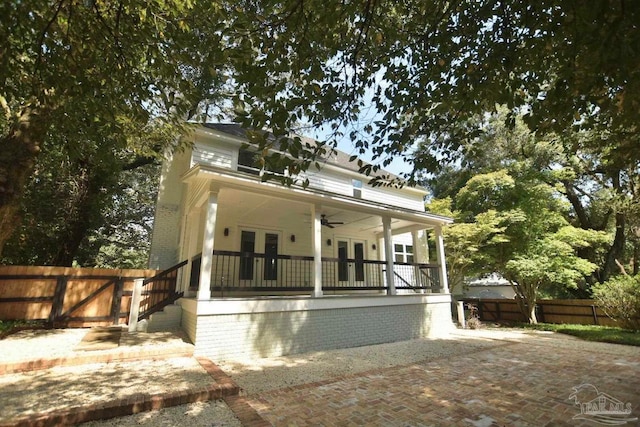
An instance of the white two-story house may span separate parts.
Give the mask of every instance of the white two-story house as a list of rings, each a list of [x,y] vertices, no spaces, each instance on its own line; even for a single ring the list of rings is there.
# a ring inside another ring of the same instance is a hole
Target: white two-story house
[[[175,153],[164,164],[157,205],[150,261],[150,268],[167,268],[183,260],[189,260],[178,280],[178,290],[185,294],[178,302],[182,308],[182,326],[196,346],[196,353],[219,359],[247,355],[270,356],[403,340],[445,333],[453,327],[441,227],[452,220],[424,212],[424,190],[416,188],[372,187],[345,153],[339,152],[323,159],[321,170],[308,170],[299,179],[309,179],[309,185],[287,187],[273,181],[263,182],[242,128],[233,124],[205,124],[197,127],[189,137],[191,147]],[[426,231],[435,237],[436,261],[429,263]]]

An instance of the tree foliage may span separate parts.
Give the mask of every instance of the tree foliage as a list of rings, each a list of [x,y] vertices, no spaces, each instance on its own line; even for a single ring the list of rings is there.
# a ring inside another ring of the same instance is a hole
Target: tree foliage
[[[212,73],[223,60],[212,58],[221,51],[201,52],[201,45],[213,45],[220,36],[216,29],[223,21],[223,12],[212,5],[204,16],[199,16],[191,3],[175,0],[148,3],[133,1],[91,1],[59,0],[52,2],[38,0],[12,1],[0,4],[3,23],[0,27],[0,103],[3,113],[0,119],[0,251],[20,219],[20,200],[36,164],[37,155],[44,150],[60,151],[69,156],[69,186],[91,174],[99,180],[97,168],[107,169],[124,152],[129,151],[144,156],[158,155],[175,140],[176,133],[184,130],[184,118],[204,100],[208,100],[212,89],[223,83]],[[190,24],[214,22],[211,29],[204,33],[192,30]],[[91,171],[79,164],[95,156],[100,158]],[[92,206],[78,206],[79,215],[87,215]]]
[[[384,164],[392,158],[406,157],[414,167],[404,175],[414,184],[423,169],[435,170],[442,160],[455,156],[463,142],[479,132],[471,119],[506,104],[511,124],[516,113],[523,113],[529,126],[543,132],[578,128],[609,132],[605,144],[590,146],[610,162],[619,162],[625,167],[639,158],[636,112],[640,104],[639,3],[624,1],[550,1],[481,3],[473,1],[396,1],[345,2],[341,0],[262,2],[243,0],[234,2],[107,0],[9,0],[0,4],[0,104],[4,113],[0,119],[0,250],[18,222],[21,197],[39,153],[49,140],[79,153],[90,143],[116,156],[128,150],[147,155],[160,153],[173,139],[147,140],[148,126],[165,128],[167,136],[181,132],[185,117],[198,118],[197,113],[230,110],[235,119],[249,129],[251,141],[262,151],[276,142],[255,130],[270,129],[277,140],[302,125],[332,129],[326,145],[308,145],[298,138],[282,139],[280,148],[292,155],[276,159],[293,173],[309,167],[339,139],[349,137],[360,154],[369,148]],[[377,173],[377,165],[360,164],[363,173]],[[415,151],[416,140],[427,143],[430,149]]]
[[[453,226],[461,230],[470,230],[460,245],[455,233],[451,248],[447,247],[448,252],[454,252],[453,264],[454,276],[458,274],[456,260],[463,259],[467,264],[461,278],[498,272],[512,284],[523,313],[535,324],[535,303],[541,292],[560,294],[566,289],[586,288],[586,279],[599,267],[595,263],[599,256],[589,258],[581,256],[587,248],[594,254],[602,254],[602,247],[610,246],[612,238],[604,232],[580,227],[572,218],[571,203],[564,197],[562,181],[567,174],[562,138],[552,137],[540,138],[526,128],[518,119],[513,130],[505,126],[502,116],[479,119],[480,134],[462,146],[461,159],[457,168],[449,168],[443,172],[448,188],[440,182],[438,174],[432,180],[443,194],[454,194],[450,200],[455,208],[453,212],[459,222]],[[479,231],[486,230],[487,218],[491,218],[491,234],[484,235]]]
[[[443,234],[445,238],[447,267],[449,288],[452,294],[462,292],[466,278],[480,276],[487,273],[485,266],[490,263],[484,250],[487,245],[496,244],[502,241],[505,228],[500,226],[501,218],[497,211],[491,210],[479,213],[472,222],[466,222],[463,214],[459,211],[451,211],[451,198],[433,199],[427,205],[427,210],[433,213],[454,218],[454,223],[443,227]]]
[[[476,115],[494,111],[496,105],[506,105],[512,115],[522,112],[529,126],[539,130],[561,132],[573,128],[606,129],[614,136],[606,150],[611,158],[623,158],[637,145],[636,109],[640,103],[639,79],[640,61],[636,48],[640,43],[640,4],[604,0],[588,3],[577,1],[562,2],[548,1],[491,3],[435,1],[383,2],[329,2],[241,3],[246,13],[235,21],[248,29],[257,22],[260,36],[247,41],[254,53],[247,66],[251,71],[249,79],[239,81],[237,111],[243,123],[258,128],[269,127],[282,136],[301,118],[316,126],[328,122],[337,134],[346,133],[360,150],[371,148],[377,157],[388,159],[409,154],[415,141],[427,141],[432,149],[407,158],[416,168],[406,174],[413,181],[417,170],[436,168],[442,158],[454,153],[463,138],[474,134],[478,128],[459,126]],[[362,123],[364,111],[370,119]]]
[[[620,322],[621,327],[637,331],[640,330],[640,279],[637,275],[631,276],[624,274],[612,278],[606,282],[595,286],[593,294],[595,298],[608,316]]]

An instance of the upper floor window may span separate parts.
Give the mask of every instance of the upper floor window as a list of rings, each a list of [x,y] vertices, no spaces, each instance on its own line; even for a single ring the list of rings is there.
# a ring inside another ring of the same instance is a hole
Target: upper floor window
[[[238,155],[238,165],[237,170],[240,171],[255,175],[262,175],[266,170],[275,174],[285,175],[285,168],[270,165],[268,159],[264,168],[260,165],[260,158],[257,152],[245,149],[240,149]]]
[[[257,153],[249,150],[240,149],[238,156],[238,165],[237,170],[255,175],[260,175],[261,168],[259,166],[257,155]]]
[[[352,181],[353,193],[353,197],[360,198],[362,198],[362,182],[361,180],[353,179]]]
[[[394,256],[395,262],[401,262],[414,263],[414,252],[413,245],[394,244]]]

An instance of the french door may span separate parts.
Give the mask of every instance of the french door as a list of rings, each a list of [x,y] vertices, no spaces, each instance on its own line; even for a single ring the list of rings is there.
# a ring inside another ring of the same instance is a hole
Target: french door
[[[241,286],[276,286],[279,277],[278,257],[281,239],[281,232],[273,231],[250,229],[240,229],[240,260],[238,273]]]
[[[355,287],[364,286],[365,278],[365,266],[364,261],[366,258],[366,246],[365,241],[361,240],[346,238],[337,238],[336,241],[338,264],[338,282],[343,286]]]

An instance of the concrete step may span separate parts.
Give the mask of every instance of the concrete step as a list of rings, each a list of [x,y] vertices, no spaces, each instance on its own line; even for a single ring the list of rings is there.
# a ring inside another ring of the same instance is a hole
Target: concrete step
[[[154,313],[150,316],[146,326],[146,331],[149,332],[170,331],[180,329],[182,314],[182,310],[181,306],[173,304],[165,307],[162,311]]]

